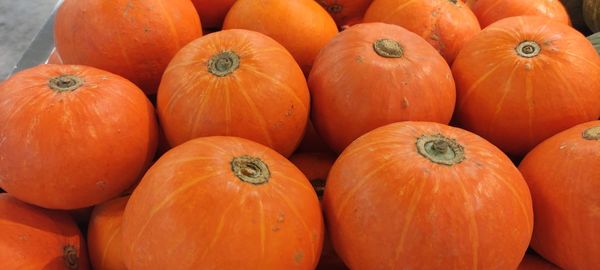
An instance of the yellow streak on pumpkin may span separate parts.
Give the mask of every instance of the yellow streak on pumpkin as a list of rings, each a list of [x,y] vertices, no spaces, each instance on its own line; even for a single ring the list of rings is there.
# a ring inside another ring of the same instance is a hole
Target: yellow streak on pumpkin
[[[246,67],[247,70],[252,72],[275,85],[279,88],[284,90],[295,99],[300,104],[306,113],[309,109],[306,105],[290,86],[287,84],[275,79],[271,76],[260,71],[255,68],[248,65]]]
[[[239,93],[243,96],[246,101],[248,105],[248,106],[256,116],[256,120],[260,121],[260,127],[262,128],[265,138],[267,141],[267,146],[272,147],[274,147],[273,140],[269,131],[267,127],[268,126],[268,122],[265,116],[259,111],[257,106],[256,104],[244,89],[244,87],[236,80],[234,80],[238,89],[242,89],[237,93]]]
[[[377,141],[370,143],[361,145],[360,147],[354,148],[353,149],[349,151],[345,151],[343,155],[339,158],[340,161],[349,158],[354,155],[360,152],[365,150],[365,149],[379,145],[384,145],[380,147],[377,147],[378,150],[384,149],[388,147],[392,148],[395,147],[398,142],[398,140],[383,141],[377,140]]]
[[[265,257],[266,237],[266,231],[264,207],[262,200],[262,199],[259,198],[259,209],[260,223],[259,227],[260,231],[261,254],[260,260],[262,263],[262,259]],[[259,269],[261,268],[260,266]]]
[[[231,109],[230,89],[226,88],[224,89],[223,89],[225,101],[225,111],[224,109],[225,117],[225,133],[226,135],[230,135],[231,129],[230,131],[231,119],[231,114],[232,116]]]
[[[471,241],[473,256],[473,269],[478,269],[478,260],[479,238],[479,234],[473,203],[471,200],[469,200],[470,197],[467,191],[464,183],[460,176],[458,176],[456,170],[452,170],[455,177],[454,178],[458,184],[462,191],[465,202],[465,206],[469,207],[469,209],[464,209],[468,212],[469,226],[469,232],[471,236]]]
[[[398,259],[404,250],[404,243],[409,230],[411,224],[414,217],[417,206],[424,192],[424,188],[427,182],[428,181],[419,181],[420,185],[416,191],[413,194],[409,203],[409,206],[406,212],[405,221],[402,230],[400,240],[396,249],[395,254],[395,261],[399,261]],[[414,176],[407,182],[414,182],[415,178]],[[438,178],[435,182],[439,182]]]
[[[289,180],[289,182],[293,183],[302,188],[311,192],[314,192],[314,188],[313,187],[298,181],[284,174],[281,174],[277,173],[276,178],[283,178]],[[274,184],[279,185],[277,182],[273,182]],[[275,177],[274,173],[271,174]]]
[[[526,76],[526,98],[528,105],[528,134],[529,140],[530,142],[534,140],[533,124],[533,120],[535,116],[535,106],[533,98],[533,90],[534,92],[533,84],[532,80],[530,76]]]
[[[109,250],[111,249],[113,241],[114,241],[121,232],[120,226],[119,225],[119,229],[114,231],[107,242],[102,253],[101,259],[100,262],[100,268],[104,268],[106,267],[105,263],[107,259]]]
[[[235,200],[231,200],[231,203],[226,207],[218,221],[215,232],[212,239],[207,243],[209,243],[206,247],[206,248],[201,255],[197,257],[192,266],[196,265],[196,262],[200,261],[206,257],[209,251],[211,251],[219,238],[222,234],[224,225],[225,225],[225,218],[234,207],[233,207],[237,201]],[[244,195],[240,201],[242,201],[242,202],[246,200],[247,195]]]
[[[174,37],[174,39],[170,39],[171,42],[174,42],[177,48],[182,48],[180,41],[180,38],[172,18],[171,17],[171,13],[166,10],[163,1],[157,1],[157,2],[160,7],[159,8],[161,12],[162,17],[165,18]]]
[[[492,173],[492,177],[493,176],[501,183],[505,185],[511,193],[521,209],[522,213],[526,217],[528,224],[533,224],[533,221],[529,219],[529,217],[528,212],[524,203],[521,199],[521,197],[514,187],[505,180],[505,178],[500,176],[495,173]]]
[[[418,0],[410,0],[398,6],[391,12],[390,12],[388,16],[382,20],[380,21],[385,22],[389,22],[391,18],[398,16],[395,14],[400,11],[406,7],[417,2],[421,2]],[[417,33],[420,34],[422,33]]]
[[[509,75],[504,86],[504,90],[501,98],[497,104],[496,109],[492,117],[487,130],[487,134],[493,134],[494,126],[494,125],[501,110],[504,104],[505,99],[509,92],[511,92],[512,81],[514,77],[514,75],[515,71],[521,66],[518,62],[514,64],[514,66]]]
[[[486,80],[497,70],[502,66],[502,63],[500,63],[488,71],[470,86],[468,90],[463,93],[465,93],[461,99],[460,102],[460,107],[463,107],[466,102],[473,92],[475,92],[476,88],[482,83]],[[483,89],[486,90],[488,89]]]

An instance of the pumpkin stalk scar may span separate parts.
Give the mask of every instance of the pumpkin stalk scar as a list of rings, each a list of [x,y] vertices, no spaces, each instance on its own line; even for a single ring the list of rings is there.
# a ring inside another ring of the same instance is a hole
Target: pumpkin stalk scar
[[[404,50],[400,43],[394,40],[388,39],[379,39],[373,43],[373,48],[376,53],[380,56],[386,58],[400,58],[403,56]]]
[[[462,162],[465,158],[463,146],[459,144],[454,140],[439,134],[428,136],[424,135],[418,138],[417,137],[416,146],[418,153],[432,162],[443,165],[451,166]]]
[[[515,49],[516,53],[520,56],[524,58],[531,58],[537,56],[541,52],[541,48],[539,44],[537,42],[533,41],[527,41],[529,40],[519,43]]]
[[[73,75],[60,75],[62,76],[55,77],[49,80],[48,86],[53,90],[57,92],[65,92],[72,91],[76,90],[83,85],[84,80],[81,78],[77,76]]]
[[[240,62],[240,57],[235,52],[231,51],[225,51],[214,55],[209,59],[208,66],[208,71],[214,75],[220,77],[224,77],[232,73],[239,68]]]
[[[231,162],[231,170],[236,177],[240,180],[244,182],[256,185],[260,185],[268,182],[271,175],[267,164],[260,159],[255,157],[245,156],[241,156],[239,157],[235,157]]]
[[[63,258],[65,266],[69,269],[79,269],[78,259],[77,250],[74,246],[70,245],[68,245],[63,248]]]

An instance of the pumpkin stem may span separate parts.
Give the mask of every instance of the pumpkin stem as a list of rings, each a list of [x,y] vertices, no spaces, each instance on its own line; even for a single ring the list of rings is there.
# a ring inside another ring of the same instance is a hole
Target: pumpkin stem
[[[428,136],[424,135],[418,138],[416,142],[416,145],[418,153],[432,162],[438,164],[451,166],[460,163],[465,159],[463,146],[459,144],[454,140],[439,134]]]
[[[379,55],[386,58],[399,58],[403,56],[403,49],[401,45],[397,41],[389,39],[380,39],[373,43],[373,47],[375,52]]]
[[[600,140],[600,126],[596,126],[598,127],[593,127],[588,129],[584,131],[583,136],[584,139],[589,140]]]
[[[208,63],[208,68],[209,72],[219,77],[223,77],[228,75],[232,73],[239,68],[240,62],[240,58],[235,52],[231,51],[225,51],[218,54],[212,56]]]
[[[325,179],[319,178],[314,179],[310,180],[310,182],[318,196],[320,198],[323,196],[325,187],[325,183],[326,183]]]
[[[79,268],[77,250],[74,246],[70,245],[68,245],[63,248],[63,258],[65,266],[69,269],[77,269]]]
[[[519,56],[526,58],[531,58],[536,56],[540,53],[541,49],[541,48],[537,42],[533,41],[522,41],[515,49],[515,50]]]
[[[234,175],[244,182],[250,183],[256,185],[267,183],[270,177],[270,172],[267,165],[260,159],[255,157],[245,156],[241,156],[239,157],[235,157],[231,162],[231,169]]]
[[[62,92],[73,91],[79,88],[83,83],[83,79],[79,77],[72,75],[60,75],[62,76],[55,77],[49,80],[49,87],[53,90],[57,91],[58,92]]]

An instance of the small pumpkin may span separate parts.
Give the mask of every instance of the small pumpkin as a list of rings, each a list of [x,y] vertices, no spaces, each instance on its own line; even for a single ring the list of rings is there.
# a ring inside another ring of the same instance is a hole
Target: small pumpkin
[[[373,0],[316,0],[334,19],[339,28],[350,26],[361,22],[364,15],[367,9]]]
[[[471,131],[485,138],[513,157],[522,157],[536,145],[551,136],[574,125],[596,119],[600,116],[600,59],[593,47],[581,34],[569,26],[540,17],[523,16],[507,18],[492,24],[475,37],[459,54],[452,67],[453,73],[457,86],[457,107],[455,114],[457,125]]]
[[[315,269],[321,252],[324,228],[319,201],[309,181],[293,164],[272,149],[245,139],[233,137],[204,137],[189,141],[170,150],[153,165],[132,194],[124,212],[122,230],[125,263],[128,269],[172,269],[174,265],[181,269]]]
[[[335,22],[329,14],[317,3],[313,0],[237,0],[227,15],[223,27],[225,29],[245,29],[259,32],[267,35],[283,45],[293,56],[302,69],[305,75],[308,76],[315,58],[319,52],[338,32]]]
[[[600,193],[600,154],[600,121],[593,121],[575,126],[551,137],[537,146],[524,158],[519,167],[531,190],[535,215],[535,225],[531,246],[539,254],[564,269],[596,269],[600,264],[600,258],[596,255],[600,253]]]
[[[546,20],[550,20],[566,24],[570,24],[569,16],[565,8],[559,0],[532,0],[528,1],[516,0],[475,0],[471,8],[478,19],[482,28],[484,28],[495,22],[505,18],[517,16],[542,16],[546,18]]]
[[[405,269],[516,269],[527,249],[533,228],[533,215],[530,195],[526,184],[518,170],[499,149],[475,134],[456,128],[429,122],[400,122],[378,128],[360,137],[344,150],[329,172],[323,202],[328,228],[336,251],[350,269],[393,269],[401,266]]]
[[[171,146],[176,146],[196,137],[221,135],[234,136],[250,139],[270,147],[286,156],[290,156],[299,144],[307,124],[309,113],[309,93],[306,81],[298,65],[290,54],[277,42],[267,36],[257,32],[239,29],[221,31],[208,35],[189,44],[176,55],[164,74],[157,97],[157,109],[166,138]]]
[[[458,53],[465,44],[476,34],[481,30],[477,19],[471,10],[460,0],[423,0],[419,1],[405,0],[374,0],[368,9],[364,17],[364,22],[381,22],[399,25],[419,35],[437,49],[450,65]]]
[[[529,253],[528,251],[517,269],[518,270],[559,270],[561,269],[547,261],[538,255],[534,253]]]
[[[93,210],[90,221],[88,232],[88,247],[91,264],[94,269],[99,269],[122,270],[126,269],[122,253],[121,228],[123,215],[129,196],[117,198],[96,206]]]
[[[192,0],[193,3],[200,17],[202,26],[207,29],[216,30],[221,28],[226,15],[229,10],[236,0]]]
[[[162,75],[169,62],[179,49],[202,35],[200,19],[190,0],[65,0],[57,11],[54,28],[54,35],[56,46],[65,64],[73,64],[91,66],[122,76],[133,82],[148,94],[156,93]]]
[[[355,139],[373,129],[393,122],[409,120],[438,122],[447,124],[451,119],[454,108],[456,90],[450,69],[445,61],[427,42],[417,35],[399,26],[381,23],[364,23],[352,27],[336,36],[320,53],[316,60],[309,78],[309,85],[312,101],[311,119],[318,133],[333,150],[339,153]]]
[[[157,125],[154,109],[144,94],[137,86],[121,77],[92,67],[63,65],[40,65],[16,74],[0,85],[0,139],[0,186],[17,198],[26,202],[51,209],[76,209],[95,205],[117,196],[141,177],[154,156],[157,142]]]
[[[587,37],[588,41],[592,44],[597,53],[600,54],[600,32],[592,34]]]
[[[0,194],[0,249],[0,269],[50,269],[81,270],[90,269],[86,251],[85,240],[74,221],[65,213],[44,209],[24,203],[7,194]]]

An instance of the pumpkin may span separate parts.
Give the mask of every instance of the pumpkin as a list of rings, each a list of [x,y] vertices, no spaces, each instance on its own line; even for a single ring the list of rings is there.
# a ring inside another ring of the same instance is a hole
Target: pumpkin
[[[191,43],[182,49],[175,57],[164,74],[157,97],[157,108],[162,127],[167,140],[171,146],[176,146],[196,137],[224,135],[247,138],[270,147],[286,156],[290,156],[301,140],[308,120],[309,108],[309,92],[302,72],[293,58],[282,46],[272,39],[260,33],[246,30],[236,29],[210,34]]]
[[[590,30],[588,30],[584,20],[583,13],[583,0],[560,0],[566,10],[568,14],[573,27],[582,32],[586,32]]]
[[[212,29],[216,30],[221,28],[226,15],[229,10],[236,0],[192,0],[193,3],[200,17],[202,26],[208,29]]]
[[[54,29],[54,36],[57,48],[65,64],[76,64],[96,67],[124,77],[136,84],[148,94],[156,93],[162,74],[170,60],[181,47],[202,35],[200,20],[190,0],[65,0],[57,12]]]
[[[589,28],[591,30],[594,32],[600,32],[600,12],[598,12],[600,9],[600,1],[596,0],[583,0],[583,2],[582,7],[584,20],[586,24]]]
[[[600,202],[600,154],[600,121],[592,121],[575,126],[549,138],[537,146],[524,158],[519,167],[531,190],[535,215],[535,225],[531,246],[539,254],[564,269],[596,269],[600,264],[600,258],[596,255],[600,253]]]
[[[434,47],[435,47],[448,63],[452,63],[454,59],[463,46],[476,34],[481,30],[477,19],[470,9],[460,0],[426,0],[422,1],[402,0],[374,0],[367,11],[364,17],[364,22],[381,22],[399,25],[427,40]]]
[[[0,269],[66,269],[79,270],[90,269],[84,239],[76,224],[67,214],[40,208],[22,202],[7,194],[0,194],[0,229],[2,233],[0,237]]]
[[[518,270],[559,270],[561,269],[557,267],[551,263],[542,258],[538,255],[533,253],[526,253],[525,256],[517,269]]]
[[[350,26],[361,22],[364,15],[367,9],[373,0],[316,0],[334,19],[338,27]]]
[[[522,157],[537,144],[549,137],[576,124],[597,119],[600,115],[600,60],[591,44],[579,33],[567,25],[551,21],[542,17],[513,17],[499,21],[485,29],[472,40],[460,53],[454,63],[452,68],[457,87],[457,107],[455,114],[458,125],[487,139],[510,155]]]
[[[91,264],[94,269],[109,269],[113,270],[126,269],[122,253],[121,229],[123,213],[129,197],[120,197],[94,207],[89,225],[88,234],[88,247]]]
[[[311,92],[312,104],[311,118],[317,132],[334,151],[340,152],[355,139],[373,129],[393,122],[409,120],[438,122],[447,124],[451,119],[454,108],[456,91],[450,68],[441,56],[427,42],[417,35],[399,26],[380,23],[364,23],[352,27],[336,36],[320,53],[316,60],[309,78],[309,87]]]
[[[588,41],[592,44],[598,54],[600,54],[600,32],[592,34],[587,37]]]
[[[303,152],[307,153],[316,152],[332,152],[327,145],[323,140],[317,133],[311,121],[309,120],[302,140],[296,151],[297,152]]]
[[[155,152],[157,141],[157,124],[153,108],[143,92],[132,83],[119,76],[92,67],[61,65],[39,65],[39,66],[19,72],[0,85],[0,139],[0,186],[20,200],[46,208],[59,209],[73,209],[82,208],[100,203],[118,195],[140,178],[144,173]]]
[[[302,153],[296,154],[290,157],[290,161],[301,170],[311,183],[319,198],[321,199],[325,188],[326,180],[328,173],[336,158],[334,155],[326,152],[316,152],[314,153]],[[316,269],[321,270],[348,269],[337,255],[329,238],[327,232],[324,239],[322,254]]]
[[[57,48],[54,48],[49,56],[48,61],[47,59],[47,64],[63,64],[63,62],[60,56],[60,55],[56,49]]]
[[[318,199],[309,181],[293,164],[272,149],[245,139],[234,137],[204,137],[189,141],[170,150],[151,167],[131,196],[124,213],[122,231],[125,263],[128,269],[194,269],[315,269],[322,247],[324,226]]]
[[[531,198],[526,184],[518,170],[500,150],[480,137],[464,130],[432,122],[400,122],[378,128],[360,137],[344,150],[331,169],[327,181],[323,202],[328,227],[335,249],[346,264],[351,269],[516,269],[528,247],[533,225],[533,216]]]
[[[226,17],[223,27],[225,29],[244,29],[256,31],[265,34],[274,39],[286,48],[293,56],[302,69],[305,75],[309,74],[314,60],[320,49],[326,45],[337,33],[337,27],[331,16],[317,3],[313,0],[238,0],[230,10]]]
[[[570,24],[569,16],[566,10],[560,1],[561,0],[533,0],[529,1],[515,0],[476,0],[473,4],[471,8],[477,17],[482,28],[484,28],[495,22],[505,18],[517,16],[542,16],[546,18],[546,21],[550,20],[566,24]]]

